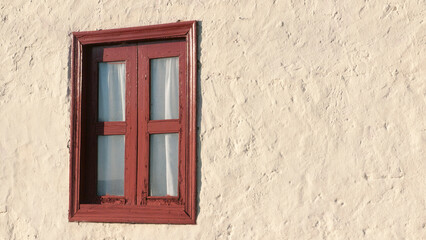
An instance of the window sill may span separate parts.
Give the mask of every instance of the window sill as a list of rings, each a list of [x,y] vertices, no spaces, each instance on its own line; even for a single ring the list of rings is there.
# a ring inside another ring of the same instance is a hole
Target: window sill
[[[80,204],[80,208],[73,216],[69,218],[69,222],[98,222],[121,223],[141,223],[164,224],[195,224],[195,219],[190,217],[190,216],[181,205],[170,205],[166,207],[164,205],[158,206],[137,206],[106,204]]]

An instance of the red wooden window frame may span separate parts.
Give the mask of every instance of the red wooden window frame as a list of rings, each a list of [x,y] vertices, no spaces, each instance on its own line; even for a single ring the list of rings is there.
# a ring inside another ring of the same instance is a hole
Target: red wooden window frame
[[[174,23],[141,27],[73,33],[71,82],[72,86],[70,161],[70,178],[69,221],[114,222],[149,223],[195,224],[196,214],[196,78],[196,21]],[[179,133],[178,197],[158,197],[148,196],[149,178],[149,135],[158,133]],[[149,110],[150,92],[150,59],[162,57],[179,57],[179,119],[163,120],[150,120]],[[99,62],[126,62],[126,97],[125,122],[97,122],[97,98],[98,94],[97,83],[97,67]],[[97,135],[116,135],[125,135],[125,167],[124,196],[97,196],[97,151]]]

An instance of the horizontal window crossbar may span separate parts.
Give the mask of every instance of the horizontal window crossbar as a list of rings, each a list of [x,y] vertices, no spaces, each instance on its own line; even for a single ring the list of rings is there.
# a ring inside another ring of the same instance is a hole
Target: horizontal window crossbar
[[[96,125],[96,134],[99,135],[121,135],[126,134],[126,130],[127,126],[126,122],[98,122]]]
[[[172,120],[152,120],[148,122],[148,132],[149,134],[164,133],[176,133],[180,131],[180,127],[181,127],[178,119],[174,119]]]

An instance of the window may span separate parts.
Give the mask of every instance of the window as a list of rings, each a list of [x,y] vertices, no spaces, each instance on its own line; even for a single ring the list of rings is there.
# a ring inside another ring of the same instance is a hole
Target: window
[[[69,221],[116,222],[194,224],[196,215],[196,21],[142,27],[73,33],[72,60],[72,93],[71,122],[70,173],[70,194]]]

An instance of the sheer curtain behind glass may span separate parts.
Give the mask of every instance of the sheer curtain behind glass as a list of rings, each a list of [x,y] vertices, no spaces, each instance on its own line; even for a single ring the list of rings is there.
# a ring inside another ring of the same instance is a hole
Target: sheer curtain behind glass
[[[120,62],[111,62],[109,63],[99,63],[99,85],[98,118],[100,122],[111,121],[125,121],[125,64]]]
[[[124,167],[125,135],[110,135],[108,136],[98,136],[98,190],[97,192],[99,196],[106,195],[113,195],[124,196]],[[125,121],[125,63],[119,62],[99,63],[99,81],[98,122],[119,121]]]
[[[97,192],[98,196],[109,195],[124,196],[124,161],[125,143],[125,139],[124,135],[110,135],[108,136],[98,136],[98,183]]]
[[[179,137],[177,133],[170,134],[153,134],[150,138],[150,196],[178,196],[177,188],[178,176],[178,141]],[[179,57],[173,57],[171,58],[161,58],[151,60],[151,109],[150,116],[151,120],[179,119]]]
[[[172,58],[163,58],[155,59],[151,60],[151,110],[150,115],[151,120],[176,119],[180,118],[179,117],[179,59],[177,56]]]
[[[177,196],[178,194],[177,190],[178,172],[178,133],[173,133],[171,134],[154,134],[150,136],[150,196]]]

